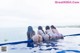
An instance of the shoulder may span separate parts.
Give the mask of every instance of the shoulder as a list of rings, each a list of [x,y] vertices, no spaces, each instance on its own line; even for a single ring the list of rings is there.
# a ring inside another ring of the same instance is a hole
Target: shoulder
[[[38,30],[38,32],[42,32],[42,30]]]
[[[45,33],[41,30],[38,30],[38,33]]]

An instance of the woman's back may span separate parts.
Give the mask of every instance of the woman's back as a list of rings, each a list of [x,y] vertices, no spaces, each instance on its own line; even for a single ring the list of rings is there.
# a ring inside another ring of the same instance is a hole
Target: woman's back
[[[31,39],[34,34],[35,36],[35,33],[31,25],[30,27],[29,25],[27,33],[27,38],[30,39]]]
[[[42,30],[38,30],[38,34],[42,36],[42,38],[45,34]]]
[[[59,34],[58,30],[56,29],[57,28],[52,25],[51,28],[52,32],[56,34]]]
[[[41,25],[40,27],[39,25],[37,33],[43,37],[45,34],[43,29]]]

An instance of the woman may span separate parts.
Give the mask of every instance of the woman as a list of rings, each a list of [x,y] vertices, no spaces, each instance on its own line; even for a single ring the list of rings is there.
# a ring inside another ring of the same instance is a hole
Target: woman
[[[38,34],[42,36],[43,37],[44,37],[45,33],[41,25],[40,27],[39,25],[38,30]]]
[[[56,38],[60,39],[58,38],[62,39],[63,39],[63,38],[62,34],[59,33],[55,26],[51,25],[51,29],[52,31],[56,36]]]
[[[36,34],[35,33],[32,27],[33,26],[28,26],[28,29],[27,34],[28,40],[32,39],[32,36]]]
[[[32,26],[28,26],[27,35],[27,39],[33,43],[30,43],[30,42],[26,45],[29,47],[30,47],[34,46],[32,38],[35,34],[34,30],[33,30]]]
[[[50,39],[47,37],[50,37],[46,34],[45,33],[41,25],[40,27],[39,25],[38,30],[38,34],[42,36],[43,43],[44,42],[45,42]]]
[[[39,44],[42,40],[42,39],[41,35],[37,34],[36,35],[32,27],[33,26],[28,26],[27,37],[29,41],[34,42],[31,44],[32,43],[28,43],[28,46],[33,44],[36,43],[34,44]]]
[[[44,29],[46,29],[45,34],[46,32],[46,35],[50,36],[48,37],[50,41],[53,37],[53,35],[51,31],[49,26],[45,26],[47,27]]]

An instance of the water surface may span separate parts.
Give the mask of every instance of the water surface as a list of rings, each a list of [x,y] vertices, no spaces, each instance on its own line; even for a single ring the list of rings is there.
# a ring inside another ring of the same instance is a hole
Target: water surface
[[[28,53],[26,52],[31,53],[80,53],[80,36],[78,35],[79,36],[75,35],[77,36],[67,36],[63,38],[65,39],[61,39],[57,41],[59,42],[56,42],[55,46],[47,46],[49,47],[45,46],[44,45],[47,45],[45,44],[44,43],[43,46],[38,47],[30,48],[26,46],[28,45],[24,43],[15,45],[8,45],[0,46],[0,53]],[[23,40],[27,40],[26,35],[26,33],[27,29],[25,28],[20,29],[22,28],[16,28],[14,29],[8,29],[4,30],[6,29],[1,29],[0,32],[0,43],[8,42],[17,41]],[[59,32],[63,34],[64,36],[67,35],[80,33],[80,28],[58,28]],[[6,47],[7,51],[3,52],[1,49],[2,47]],[[36,29],[35,29],[36,31],[38,30]],[[6,42],[5,40],[6,38]]]

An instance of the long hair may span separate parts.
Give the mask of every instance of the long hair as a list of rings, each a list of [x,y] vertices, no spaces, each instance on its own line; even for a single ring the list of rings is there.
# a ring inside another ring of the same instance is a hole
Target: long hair
[[[38,26],[38,30],[42,30],[43,32],[44,33],[45,33],[42,27],[43,26]]]
[[[51,28],[48,26],[46,26],[45,29],[48,30]]]
[[[56,29],[56,27],[52,25],[51,24],[51,29]]]
[[[32,32],[33,30],[32,26],[28,26],[28,31],[26,32]]]
[[[28,26],[27,35],[28,39],[31,39],[34,34],[35,36],[35,33],[32,27],[33,26]]]
[[[51,27],[47,26],[45,28],[46,32],[45,30],[46,35],[48,32],[46,31],[51,29],[49,28]]]

